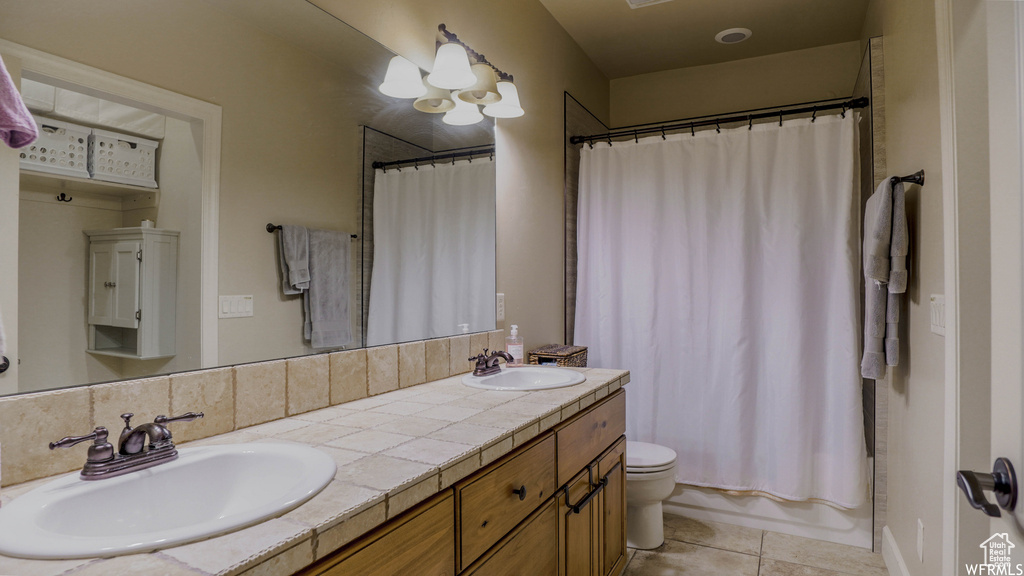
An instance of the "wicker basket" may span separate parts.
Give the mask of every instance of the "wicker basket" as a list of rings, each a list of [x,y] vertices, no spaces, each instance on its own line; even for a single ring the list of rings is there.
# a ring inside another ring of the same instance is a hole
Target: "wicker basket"
[[[583,346],[577,346],[553,344],[549,344],[529,351],[527,354],[528,363],[533,365],[553,363],[561,367],[587,367],[587,347]]]

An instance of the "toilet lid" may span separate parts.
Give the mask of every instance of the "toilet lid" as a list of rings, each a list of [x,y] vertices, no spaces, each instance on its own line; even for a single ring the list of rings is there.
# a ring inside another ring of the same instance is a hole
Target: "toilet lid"
[[[675,452],[671,449],[660,445],[641,442],[627,441],[626,453],[627,471],[653,471],[666,469],[675,463],[677,456]]]

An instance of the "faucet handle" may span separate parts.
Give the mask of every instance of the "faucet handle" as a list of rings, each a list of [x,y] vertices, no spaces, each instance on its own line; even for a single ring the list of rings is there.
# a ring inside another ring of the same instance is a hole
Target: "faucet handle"
[[[160,415],[154,419],[154,423],[162,425],[173,422],[186,421],[192,421],[204,417],[204,413],[200,412],[189,412],[179,416],[171,417]]]
[[[134,416],[134,413],[126,413],[119,416],[124,420],[125,424],[125,428],[129,430],[131,429],[130,423],[130,419]]]
[[[71,436],[65,437],[55,442],[48,443],[51,450],[58,448],[63,448],[70,447],[82,442],[89,440],[94,440],[97,445],[105,443],[108,436],[108,430],[102,426],[98,426],[89,434],[81,436]]]

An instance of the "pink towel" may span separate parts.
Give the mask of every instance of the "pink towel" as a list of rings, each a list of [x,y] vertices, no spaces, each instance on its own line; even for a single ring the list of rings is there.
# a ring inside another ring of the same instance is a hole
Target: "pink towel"
[[[24,103],[1,59],[0,60],[0,138],[9,146],[13,148],[21,148],[35,141],[38,135],[36,124]]]

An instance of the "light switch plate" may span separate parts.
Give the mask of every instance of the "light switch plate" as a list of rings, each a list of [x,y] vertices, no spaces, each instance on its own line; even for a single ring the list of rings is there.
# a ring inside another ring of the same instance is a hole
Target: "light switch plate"
[[[253,316],[253,295],[228,295],[230,296],[221,295],[219,298],[219,318],[228,318],[249,317]]]
[[[945,302],[944,295],[931,294],[930,299],[930,307],[931,329],[932,333],[945,336]]]
[[[496,293],[496,321],[501,322],[505,320],[505,297],[504,293]]]

